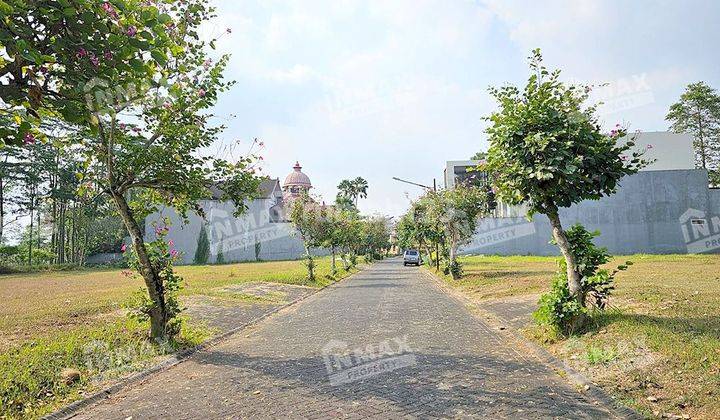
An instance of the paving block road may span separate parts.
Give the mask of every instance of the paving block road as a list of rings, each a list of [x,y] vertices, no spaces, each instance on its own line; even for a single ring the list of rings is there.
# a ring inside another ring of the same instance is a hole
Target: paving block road
[[[77,414],[76,418],[144,419],[149,418],[432,418],[599,418],[618,417],[610,408],[589,399],[529,352],[476,317],[461,303],[444,292],[420,268],[403,266],[400,260],[392,259],[377,263],[360,273],[264,320],[215,346],[197,353],[184,362],[129,386],[106,400]]]

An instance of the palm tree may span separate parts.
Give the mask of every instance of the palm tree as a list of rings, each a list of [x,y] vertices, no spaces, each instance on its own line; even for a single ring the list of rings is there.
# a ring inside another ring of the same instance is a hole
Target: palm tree
[[[343,180],[337,187],[339,191],[338,196],[350,199],[353,199],[355,195],[355,189],[353,184],[351,180]]]
[[[361,177],[356,177],[352,182],[354,193],[353,197],[355,202],[356,208],[358,203],[358,198],[367,198],[367,194],[368,184],[366,180]]]

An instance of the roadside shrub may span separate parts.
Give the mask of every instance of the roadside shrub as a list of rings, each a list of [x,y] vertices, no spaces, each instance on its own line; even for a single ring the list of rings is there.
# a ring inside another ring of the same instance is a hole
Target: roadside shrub
[[[446,262],[443,271],[445,275],[451,275],[453,279],[458,279],[462,277],[463,271],[462,264],[456,260],[454,261]]]
[[[303,264],[306,268],[308,273],[308,277],[307,278],[308,282],[313,282],[317,279],[315,277],[315,273],[316,263],[314,257],[309,253],[307,253],[305,258],[303,262]]]
[[[593,238],[600,235],[599,231],[589,232],[581,224],[577,224],[566,231],[571,251],[574,255],[578,265],[578,270],[581,275],[581,292],[578,298],[571,296],[568,285],[565,259],[559,261],[559,269],[554,278],[550,292],[542,295],[539,301],[539,307],[533,315],[537,323],[550,329],[553,333],[565,336],[575,334],[582,325],[582,321],[592,309],[601,310],[606,308],[610,296],[614,288],[614,277],[620,271],[626,270],[633,263],[628,261],[611,272],[599,267],[609,261],[611,257],[606,248],[598,247],[593,243]],[[589,297],[592,307],[588,309],[587,302]]]

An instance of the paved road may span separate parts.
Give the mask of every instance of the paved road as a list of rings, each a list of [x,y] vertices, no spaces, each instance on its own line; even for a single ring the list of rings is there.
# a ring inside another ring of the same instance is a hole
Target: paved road
[[[361,418],[496,417],[529,418],[606,418],[613,415],[604,408],[589,401],[550,369],[521,349],[517,348],[480,320],[469,313],[463,305],[440,290],[437,285],[417,268],[402,266],[396,259],[378,263],[362,273],[314,295],[292,308],[279,313],[174,367],[116,394],[108,400],[81,413],[79,418],[266,418],[317,418],[338,417]]]

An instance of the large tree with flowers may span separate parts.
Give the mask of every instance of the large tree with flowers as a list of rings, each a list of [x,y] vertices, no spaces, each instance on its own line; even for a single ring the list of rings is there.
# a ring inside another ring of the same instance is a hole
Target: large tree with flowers
[[[213,116],[209,110],[215,103],[219,94],[232,85],[221,78],[228,57],[212,61],[207,55],[215,40],[202,41],[198,32],[200,25],[213,17],[213,9],[202,0],[163,1],[115,0],[103,2],[91,0],[2,0],[0,4],[0,17],[5,22],[0,30],[0,42],[7,55],[0,59],[0,91],[4,102],[1,137],[8,143],[28,143],[44,140],[39,121],[57,119],[71,123],[64,146],[83,156],[82,188],[85,192],[105,194],[114,202],[131,238],[138,271],[145,281],[148,300],[143,310],[150,320],[152,338],[165,339],[174,333],[169,327],[175,312],[168,305],[167,279],[175,278],[171,266],[174,251],[168,246],[154,246],[143,241],[142,217],[159,205],[171,205],[183,213],[189,210],[201,211],[196,202],[211,196],[211,190],[220,185],[225,199],[232,200],[242,212],[244,200],[255,195],[259,181],[253,172],[251,154],[232,162],[208,156],[203,151],[216,140],[223,127],[212,123]]]
[[[596,199],[614,193],[621,178],[637,172],[645,163],[641,151],[633,151],[634,142],[623,127],[617,126],[608,134],[601,130],[594,106],[585,106],[590,87],[567,85],[559,80],[560,71],[549,72],[543,65],[540,50],[534,50],[530,60],[531,75],[524,89],[513,86],[489,89],[500,107],[488,117],[490,125],[487,131],[490,141],[486,169],[492,176],[498,199],[509,204],[527,204],[531,215],[535,213],[545,214],[550,220],[553,237],[566,261],[568,288],[574,299],[584,306],[581,278],[582,269],[578,264],[559,216],[559,208],[568,207],[583,200]]]

